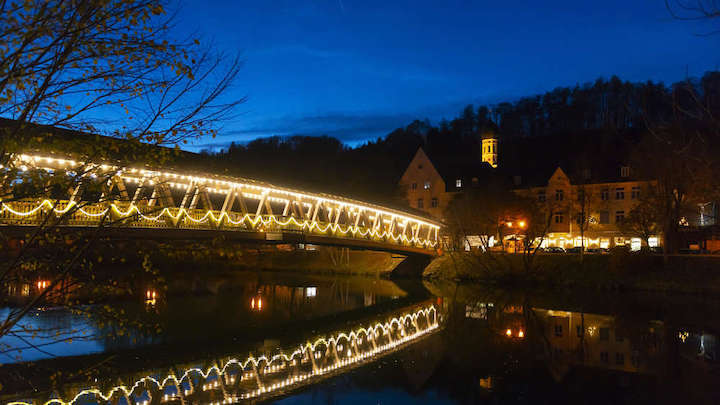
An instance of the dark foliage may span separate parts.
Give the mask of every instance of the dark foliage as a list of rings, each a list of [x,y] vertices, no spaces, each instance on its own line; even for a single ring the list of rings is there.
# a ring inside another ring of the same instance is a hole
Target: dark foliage
[[[546,181],[554,168],[561,166],[571,171],[580,169],[581,165],[615,167],[630,160],[632,146],[637,144],[650,126],[661,126],[691,118],[699,103],[697,99],[688,96],[688,86],[702,99],[702,104],[716,110],[720,109],[720,72],[708,72],[700,80],[689,80],[669,86],[653,82],[633,83],[614,77],[571,87],[560,87],[544,94],[477,108],[469,105],[452,121],[443,120],[436,127],[427,120],[417,120],[378,139],[355,148],[346,147],[339,140],[329,137],[292,136],[287,138],[275,137],[255,140],[245,145],[233,144],[227,149],[213,155],[216,164],[234,174],[321,191],[327,191],[373,201],[404,205],[397,182],[418,148],[422,146],[430,156],[441,156],[464,160],[481,159],[481,133],[496,132],[501,137],[500,166],[509,175],[522,175],[524,183],[536,178]]]

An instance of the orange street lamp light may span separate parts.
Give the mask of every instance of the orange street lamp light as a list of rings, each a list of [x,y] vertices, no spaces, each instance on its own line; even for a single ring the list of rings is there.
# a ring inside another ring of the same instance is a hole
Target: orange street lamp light
[[[525,221],[519,221],[518,226],[521,228],[525,228],[526,226],[526,225]]]

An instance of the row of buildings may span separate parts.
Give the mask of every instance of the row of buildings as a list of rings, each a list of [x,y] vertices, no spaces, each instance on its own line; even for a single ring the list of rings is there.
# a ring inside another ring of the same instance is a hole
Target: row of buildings
[[[652,247],[661,245],[661,235],[655,234],[644,240],[639,235],[630,233],[622,224],[625,219],[654,184],[653,180],[637,178],[630,165],[609,163],[573,171],[551,162],[536,163],[530,162],[522,167],[500,167],[500,141],[493,133],[483,134],[481,159],[464,161],[451,157],[431,157],[420,147],[402,176],[400,183],[410,207],[424,212],[441,221],[445,220],[447,207],[456,195],[474,187],[481,187],[484,183],[501,177],[516,194],[534,199],[551,214],[549,230],[543,246],[602,248],[627,245],[636,251],[645,243]],[[704,226],[714,222],[714,206],[709,208],[704,218],[700,218]]]

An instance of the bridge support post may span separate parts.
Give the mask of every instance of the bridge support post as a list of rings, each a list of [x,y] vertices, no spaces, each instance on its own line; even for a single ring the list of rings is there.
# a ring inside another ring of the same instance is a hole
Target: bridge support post
[[[429,265],[432,260],[432,256],[420,255],[409,255],[392,270],[390,274],[391,278],[416,277],[422,276],[424,269]]]

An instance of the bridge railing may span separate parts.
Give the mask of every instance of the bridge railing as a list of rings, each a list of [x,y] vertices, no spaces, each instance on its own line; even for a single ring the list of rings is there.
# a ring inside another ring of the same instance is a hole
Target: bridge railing
[[[296,218],[291,216],[245,214],[236,212],[152,206],[146,204],[134,205],[126,202],[80,203],[44,200],[45,201],[14,201],[0,204],[0,225],[31,226],[38,226],[44,223],[72,227],[90,227],[103,226],[138,228],[216,230],[247,232],[293,232],[354,240],[366,240],[395,245],[433,249],[435,243],[406,235],[404,232],[390,233],[380,229],[371,229],[366,227]]]

